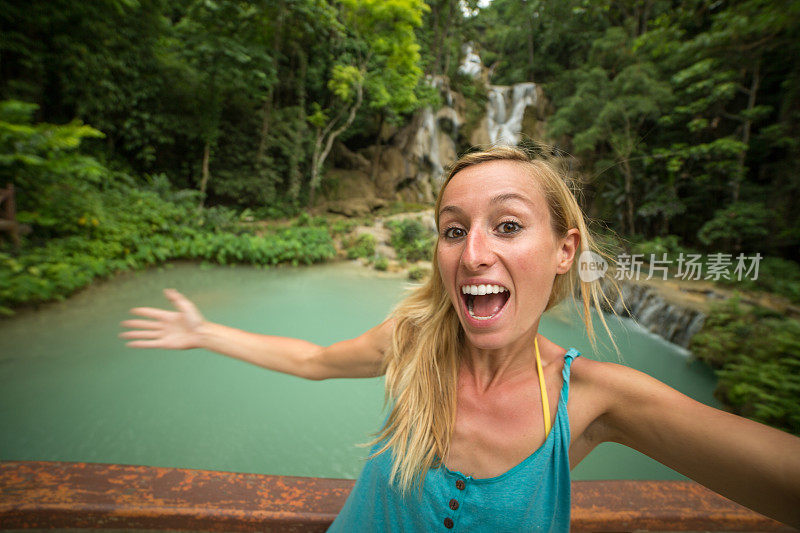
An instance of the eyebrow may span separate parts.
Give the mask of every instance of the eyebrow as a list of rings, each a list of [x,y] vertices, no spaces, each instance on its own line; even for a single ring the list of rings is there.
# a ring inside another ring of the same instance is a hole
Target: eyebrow
[[[507,193],[501,193],[491,198],[489,202],[491,204],[498,204],[513,200],[520,201],[529,204],[533,203],[529,199],[522,195],[512,192]],[[463,210],[456,206],[448,205],[441,208],[439,212],[439,217],[447,213],[452,212],[458,214],[463,213]]]

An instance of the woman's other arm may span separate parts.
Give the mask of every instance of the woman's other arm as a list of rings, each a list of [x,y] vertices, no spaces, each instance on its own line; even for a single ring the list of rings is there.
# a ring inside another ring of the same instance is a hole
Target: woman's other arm
[[[272,370],[310,379],[373,377],[380,375],[383,356],[391,342],[393,322],[388,320],[366,332],[357,338],[343,341],[325,347],[300,339],[252,333],[206,321],[193,303],[175,290],[169,289],[163,291],[177,311],[169,311],[153,308],[133,308],[130,313],[147,318],[122,321],[121,325],[132,330],[121,333],[120,337],[129,340],[127,346],[139,348],[181,349],[202,348]]]
[[[621,365],[609,363],[592,363],[591,375],[607,411],[602,416],[603,439],[624,444],[641,452],[715,491],[747,507],[795,527],[800,527],[800,438],[768,426],[702,404],[645,374]]]

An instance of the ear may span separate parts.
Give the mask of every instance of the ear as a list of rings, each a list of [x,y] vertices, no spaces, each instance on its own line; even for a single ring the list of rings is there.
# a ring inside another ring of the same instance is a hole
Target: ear
[[[569,271],[570,269],[580,244],[580,231],[574,228],[567,231],[566,236],[559,240],[558,262],[557,267],[557,274],[563,274]]]

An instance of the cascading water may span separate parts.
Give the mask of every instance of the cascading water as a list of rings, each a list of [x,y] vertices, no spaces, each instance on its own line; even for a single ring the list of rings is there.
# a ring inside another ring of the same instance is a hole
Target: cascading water
[[[483,66],[479,55],[474,50],[472,43],[467,43],[461,48],[464,55],[464,58],[458,70],[461,73],[471,77],[474,79],[480,76]]]
[[[429,167],[433,176],[441,175],[443,171],[443,166],[439,156],[440,152],[439,145],[439,133],[433,110],[429,107],[425,107],[422,111],[420,119],[420,125],[416,135],[412,150],[412,154],[416,157],[421,164],[421,168]]]
[[[537,104],[538,99],[536,83],[531,82],[516,84],[512,86],[489,86],[487,114],[489,137],[492,143],[515,145],[519,143],[522,130],[522,123],[525,111],[528,106]]]
[[[456,145],[455,141],[462,121],[453,106],[453,96],[446,82],[440,77],[432,77],[427,81],[442,92],[446,105],[435,112],[429,107],[424,108],[419,115],[419,125],[411,149],[411,153],[418,163],[420,174],[418,180],[426,174],[436,180],[440,179],[444,170],[444,166],[448,164],[456,157]]]
[[[643,327],[663,338],[686,349],[693,335],[699,332],[703,325],[706,317],[704,313],[667,302],[652,288],[640,284],[628,282],[620,282],[620,289],[622,296],[622,302],[617,296],[614,290],[605,290],[613,304],[614,311],[621,316],[629,316],[633,318]]]

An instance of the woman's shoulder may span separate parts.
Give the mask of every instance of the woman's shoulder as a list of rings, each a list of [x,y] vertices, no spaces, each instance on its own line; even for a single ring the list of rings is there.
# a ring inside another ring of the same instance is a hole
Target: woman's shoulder
[[[571,374],[570,379],[571,389],[580,390],[580,394],[590,397],[592,403],[599,403],[608,407],[613,403],[637,393],[653,379],[648,376],[623,364],[610,362],[598,361],[586,356],[582,356],[574,359],[571,365]]]
[[[644,376],[644,374],[623,364],[610,362],[600,361],[593,359],[589,356],[583,354],[579,357],[575,357],[572,363],[572,379],[591,384],[603,385],[605,387],[611,385],[624,386],[625,382],[632,379],[637,380],[639,375]]]

